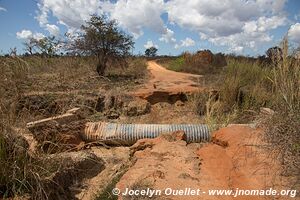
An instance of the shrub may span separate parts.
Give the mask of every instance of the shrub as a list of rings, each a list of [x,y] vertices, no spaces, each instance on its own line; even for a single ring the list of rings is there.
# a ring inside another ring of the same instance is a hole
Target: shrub
[[[140,58],[136,58],[132,57],[132,58],[127,59],[128,67],[124,68],[120,67],[122,66],[116,67],[109,67],[108,70],[107,75],[108,73],[108,77],[126,77],[132,79],[139,79],[144,78],[147,73],[147,64],[146,59]]]
[[[185,61],[183,57],[181,56],[177,58],[172,61],[171,62],[168,67],[168,69],[179,72],[182,71],[183,71],[183,69],[185,65]]]
[[[210,74],[218,72],[225,66],[227,65],[226,60],[224,55],[220,53],[214,55],[208,50],[204,50],[202,51],[198,51],[197,53],[193,54],[186,52],[184,53],[180,56],[174,59],[169,59],[168,61],[162,60],[160,62],[161,64],[166,66],[169,69],[174,71],[191,73],[196,74]]]

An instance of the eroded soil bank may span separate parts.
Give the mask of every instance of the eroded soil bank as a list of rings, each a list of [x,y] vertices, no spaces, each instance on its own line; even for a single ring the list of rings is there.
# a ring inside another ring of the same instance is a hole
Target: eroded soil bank
[[[152,198],[164,199],[233,199],[232,195],[227,196],[225,195],[209,195],[209,190],[218,189],[230,190],[243,189],[247,190],[282,189],[290,189],[287,184],[286,180],[280,175],[280,166],[265,148],[269,145],[262,142],[261,138],[263,134],[263,130],[246,126],[236,125],[224,128],[214,133],[214,138],[211,144],[187,144],[182,139],[182,133],[173,133],[173,136],[164,136],[154,139],[147,139],[138,141],[131,149],[135,163],[125,174],[121,179],[116,186],[122,191],[126,191],[126,188],[138,190],[150,188],[163,191],[167,188],[171,188],[175,190],[188,188],[195,189],[199,189],[205,193],[201,193],[201,196],[187,196],[163,195],[155,196]],[[239,196],[234,199],[288,199],[291,197],[277,196]],[[136,197],[130,196],[119,196],[119,199],[148,199],[143,196]],[[287,188],[281,188],[286,184]]]

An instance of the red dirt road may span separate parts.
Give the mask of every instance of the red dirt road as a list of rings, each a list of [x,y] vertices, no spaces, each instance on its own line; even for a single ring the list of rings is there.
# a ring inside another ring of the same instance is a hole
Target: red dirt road
[[[155,92],[166,92],[169,94],[177,94],[181,92],[188,93],[194,92],[199,90],[199,86],[200,78],[202,77],[201,75],[197,75],[191,74],[172,71],[165,68],[161,66],[154,61],[149,61],[148,64],[148,69],[150,72],[151,76],[149,81],[143,85],[143,87],[134,92],[134,95],[137,96],[143,97],[148,96],[154,93]]]

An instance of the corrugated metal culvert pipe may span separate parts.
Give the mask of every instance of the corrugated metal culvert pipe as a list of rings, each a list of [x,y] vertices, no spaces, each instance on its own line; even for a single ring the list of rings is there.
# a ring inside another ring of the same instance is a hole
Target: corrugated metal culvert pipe
[[[169,133],[177,131],[184,131],[186,135],[186,143],[200,142],[204,142],[209,141],[211,136],[208,126],[203,124],[122,124],[99,122],[94,123],[90,122],[86,124],[86,125],[83,137],[84,140],[92,142],[93,141],[101,141],[105,143],[112,144],[129,145],[134,144],[137,140],[145,138],[154,138],[160,135],[160,134]]]

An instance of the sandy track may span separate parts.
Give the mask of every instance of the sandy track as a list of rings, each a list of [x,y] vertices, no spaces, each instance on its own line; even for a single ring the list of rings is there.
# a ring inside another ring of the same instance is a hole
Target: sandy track
[[[174,94],[182,92],[188,93],[197,91],[199,90],[199,86],[200,78],[202,77],[201,75],[197,75],[185,73],[177,72],[166,69],[158,64],[154,61],[149,61],[148,64],[148,69],[150,73],[151,76],[148,82],[143,85],[144,86],[133,93],[138,96],[146,96],[155,92],[167,92],[170,94]]]

